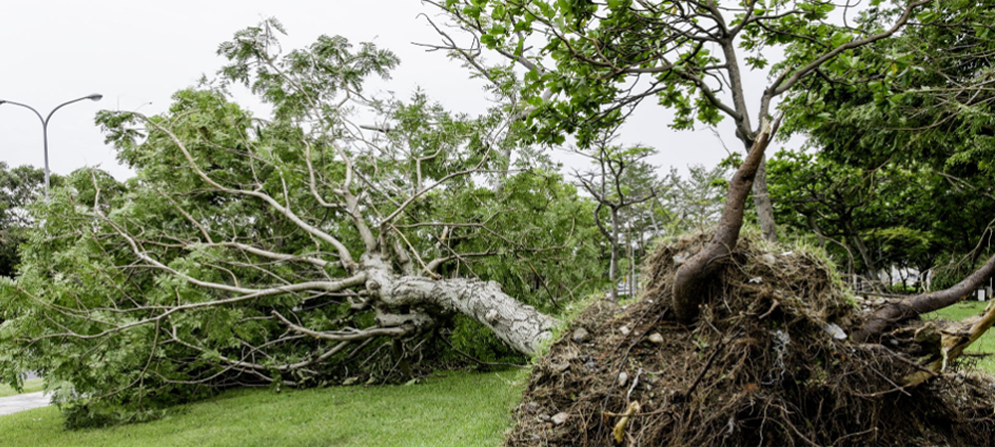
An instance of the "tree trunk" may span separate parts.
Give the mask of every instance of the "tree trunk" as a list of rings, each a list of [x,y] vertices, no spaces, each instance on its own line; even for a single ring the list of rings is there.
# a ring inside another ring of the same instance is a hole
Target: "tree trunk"
[[[922,314],[938,310],[959,302],[969,295],[995,273],[995,254],[984,265],[962,281],[947,289],[913,296],[898,302],[887,304],[870,315],[858,331],[853,334],[853,340],[857,342],[864,342],[883,333],[886,329],[895,324],[918,316]]]
[[[617,210],[613,207],[611,208],[612,230],[610,245],[611,246],[609,278],[611,283],[610,296],[612,302],[617,302],[618,300],[617,268],[618,248],[618,233]]]
[[[964,350],[976,341],[995,324],[995,301],[988,304],[984,313],[979,317],[973,317],[960,323],[955,328],[948,328],[940,331],[941,340],[940,345],[940,351],[936,357],[923,365],[923,369],[909,375],[903,379],[903,386],[914,386],[918,385],[946,369],[950,362],[960,356]]]
[[[868,249],[853,227],[848,214],[845,221],[844,219],[844,227],[849,237],[860,254],[865,264],[866,272],[869,279],[875,280],[879,280],[878,275],[877,277],[878,270],[871,257]]]
[[[735,249],[742,224],[746,199],[749,195],[753,181],[763,161],[765,150],[778,127],[779,121],[758,136],[746,159],[738,169],[730,182],[723,212],[713,238],[707,246],[684,262],[678,269],[675,276],[673,294],[673,306],[677,317],[681,322],[689,323],[697,317],[700,305],[705,297],[705,287],[708,281],[721,264],[718,260],[727,256]]]
[[[400,276],[393,273],[387,262],[375,255],[364,255],[361,264],[367,275],[366,287],[369,292],[378,297],[380,302],[392,308],[408,307],[413,309],[420,308],[426,313],[449,314],[459,313],[474,319],[490,329],[498,338],[517,351],[526,354],[533,354],[542,342],[551,337],[551,330],[554,320],[533,308],[504,293],[497,282],[462,278],[450,279],[435,279],[417,276]]]
[[[753,183],[753,198],[758,215],[758,219],[761,227],[763,238],[770,242],[776,242],[778,238],[777,231],[777,227],[775,219],[771,200],[768,191],[766,176],[765,160],[761,158]]]

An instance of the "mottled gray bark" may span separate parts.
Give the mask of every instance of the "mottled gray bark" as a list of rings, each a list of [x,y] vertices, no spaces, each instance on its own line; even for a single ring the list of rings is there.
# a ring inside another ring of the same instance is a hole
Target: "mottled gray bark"
[[[758,215],[758,219],[764,239],[770,242],[776,242],[778,238],[777,230],[777,226],[773,210],[772,202],[769,195],[766,176],[765,160],[761,160],[760,164],[757,170],[752,188],[753,198]]]
[[[465,278],[447,279],[435,279],[418,276],[402,276],[394,274],[387,263],[377,256],[364,255],[361,264],[367,275],[366,289],[376,295],[380,302],[392,308],[407,306],[421,308],[430,313],[449,314],[459,313],[474,319],[493,331],[495,335],[513,349],[526,354],[533,354],[542,342],[550,337],[554,319],[504,293],[498,283]]]

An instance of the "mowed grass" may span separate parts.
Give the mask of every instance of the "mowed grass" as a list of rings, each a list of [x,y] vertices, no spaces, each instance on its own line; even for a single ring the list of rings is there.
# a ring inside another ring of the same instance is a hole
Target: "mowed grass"
[[[972,316],[980,315],[988,303],[970,300],[966,300],[956,304],[923,316],[927,319],[935,319],[940,318],[955,321],[960,321]],[[995,354],[995,330],[988,331],[978,340],[966,349],[967,354]],[[995,355],[990,355],[981,357],[973,356],[967,357],[970,367],[974,367],[991,375],[995,375]]]
[[[42,379],[33,379],[24,381],[22,393],[28,393],[42,390],[43,384]],[[0,397],[5,397],[20,394],[13,388],[8,385],[0,384]],[[0,444],[1,447],[4,444]]]
[[[486,373],[449,373],[444,377],[429,378],[423,383],[409,386],[339,387],[277,393],[262,389],[232,391],[215,398],[179,407],[163,419],[149,423],[65,432],[59,411],[52,406],[0,417],[0,446],[101,446],[106,447],[193,446],[286,447],[471,446],[496,447],[502,443],[504,432],[512,423],[510,410],[520,399],[526,376],[518,370]]]

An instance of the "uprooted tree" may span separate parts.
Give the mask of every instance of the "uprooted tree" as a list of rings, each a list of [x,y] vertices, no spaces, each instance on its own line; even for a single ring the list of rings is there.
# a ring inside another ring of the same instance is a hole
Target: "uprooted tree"
[[[16,383],[22,371],[43,373],[56,401],[69,409],[70,425],[100,421],[108,407],[128,419],[208,390],[234,386],[305,386],[410,372],[420,358],[437,354],[440,337],[459,347],[502,344],[529,355],[549,336],[553,319],[541,312],[601,284],[602,270],[594,244],[593,205],[519,143],[514,110],[498,108],[478,118],[450,114],[417,93],[409,102],[369,98],[361,86],[371,76],[385,77],[398,62],[394,54],[365,43],[354,47],[341,37],[322,37],[307,49],[278,54],[280,24],[273,19],[242,31],[218,50],[229,62],[220,73],[220,81],[176,93],[170,111],[154,117],[125,112],[101,112],[97,120],[137,176],[122,184],[94,169],[77,170],[48,200],[33,207],[38,225],[24,251],[19,280],[4,282],[1,305],[8,316],[0,346],[3,381]],[[232,84],[243,84],[273,107],[272,119],[258,119],[232,102],[227,92]]]
[[[450,1],[437,3],[459,27],[475,36],[471,44],[461,49],[446,32],[440,47],[478,67],[487,48],[526,70],[526,92],[538,138],[556,142],[573,133],[581,144],[624,119],[638,102],[649,97],[678,110],[677,128],[698,122],[714,125],[723,114],[732,118],[748,153],[729,185],[721,221],[710,234],[659,252],[659,282],[636,311],[591,307],[598,317],[584,323],[602,331],[595,342],[581,346],[568,339],[560,340],[530,382],[532,402],[523,403],[513,445],[602,445],[631,443],[635,445],[818,445],[851,442],[907,442],[923,433],[937,439],[989,439],[991,394],[989,382],[974,379],[958,391],[952,381],[943,380],[934,388],[917,386],[942,374],[946,366],[995,322],[995,305],[977,320],[950,327],[910,324],[919,315],[957,302],[994,271],[995,257],[952,288],[889,303],[860,317],[834,283],[829,268],[817,267],[814,276],[830,279],[815,288],[794,287],[791,269],[814,264],[810,258],[778,267],[778,255],[737,247],[751,190],[765,238],[774,239],[772,215],[766,215],[763,157],[782,120],[773,116],[776,97],[798,93],[806,79],[827,78],[840,84],[845,95],[865,86],[879,96],[882,82],[901,67],[892,53],[882,51],[883,63],[858,71],[857,49],[879,50],[908,27],[989,33],[976,14],[953,23],[931,23],[935,17],[946,17],[948,5],[921,1],[873,3],[855,17],[850,4],[842,8],[843,25],[834,4],[815,1],[780,2],[514,1]],[[772,66],[769,85],[761,91],[756,124],[749,119],[740,55],[753,70],[767,67],[770,47],[787,44],[785,60]],[[552,430],[543,429],[543,420],[558,410],[571,420]],[[925,425],[946,419],[970,428],[948,432]],[[987,83],[962,89],[966,97],[976,97]],[[954,36],[944,44],[956,50],[964,36]],[[947,78],[947,87],[960,88],[963,77]],[[916,427],[904,431],[901,418],[907,415]],[[503,65],[491,73],[515,73]],[[957,2],[957,8],[971,8],[974,2]],[[974,74],[977,63],[961,61]],[[746,276],[761,269],[770,276]],[[755,286],[771,278],[775,284]],[[845,333],[831,319],[848,327]]]
[[[681,321],[692,322],[707,294],[701,293],[721,263],[735,248],[751,189],[765,239],[777,239],[764,171],[764,152],[778,128],[771,115],[776,99],[796,89],[806,99],[807,79],[826,79],[848,91],[862,88],[872,93],[877,101],[901,67],[909,67],[919,37],[912,37],[901,53],[887,52],[888,44],[911,24],[923,33],[974,33],[976,24],[984,22],[986,7],[966,3],[948,8],[925,1],[876,2],[866,11],[819,1],[763,2],[754,0],[725,5],[719,2],[573,1],[462,1],[430,2],[446,12],[458,28],[476,37],[471,45],[461,48],[446,32],[440,48],[482,69],[485,48],[528,71],[525,75],[527,101],[533,106],[533,125],[540,139],[556,142],[572,132],[583,145],[602,130],[618,124],[644,99],[653,98],[678,112],[672,128],[690,128],[696,121],[714,126],[725,114],[736,124],[736,135],[746,146],[749,153],[729,184],[725,208],[711,243],[682,263],[674,283],[673,309]],[[992,273],[987,263],[981,270],[953,288],[949,298],[930,295],[930,305],[912,310],[903,305],[875,314],[864,329],[877,336],[886,326],[953,303]],[[759,94],[756,125],[751,120],[741,59],[752,71],[770,67],[770,82]],[[877,52],[876,64],[861,64],[858,51]],[[785,48],[785,60],[771,65],[770,49]],[[970,57],[984,57],[986,46],[966,49]],[[515,72],[500,65],[489,73],[507,75]],[[959,89],[967,94],[979,89],[976,83]],[[983,81],[988,72],[974,73],[975,81]],[[909,68],[896,77],[905,80]],[[949,58],[946,67],[959,64]]]

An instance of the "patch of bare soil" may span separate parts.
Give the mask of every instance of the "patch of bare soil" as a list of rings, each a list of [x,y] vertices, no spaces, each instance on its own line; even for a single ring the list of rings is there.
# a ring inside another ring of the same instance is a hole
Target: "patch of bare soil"
[[[671,283],[678,264],[704,245],[708,237],[700,233],[660,247],[645,265],[649,284],[640,300],[623,308],[602,301],[591,305],[533,370],[523,403],[514,411],[518,422],[508,438],[507,446],[848,446],[853,445],[922,446],[995,446],[995,384],[990,377],[959,372],[942,374],[914,388],[899,387],[902,378],[918,370],[914,359],[877,344],[853,344],[842,337],[859,323],[860,314],[827,264],[811,254],[775,252],[746,236],[710,288],[710,296],[697,322],[688,327],[677,323],[670,308]]]

